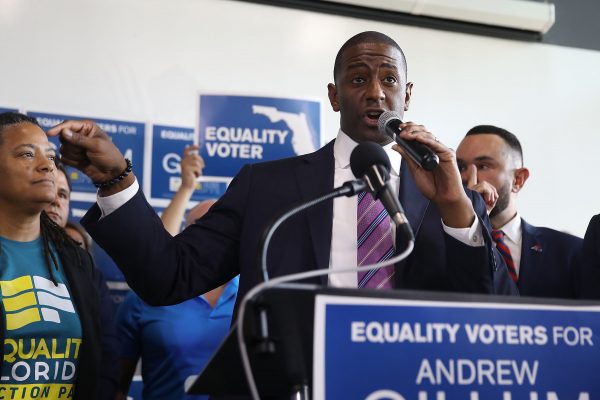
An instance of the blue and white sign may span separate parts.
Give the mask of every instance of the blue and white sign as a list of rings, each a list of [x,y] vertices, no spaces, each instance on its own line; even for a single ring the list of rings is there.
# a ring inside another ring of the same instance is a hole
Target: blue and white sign
[[[16,112],[19,110],[12,108],[6,108],[0,107],[0,113],[9,112]]]
[[[312,152],[320,147],[320,102],[316,101],[281,98],[215,95],[200,95],[198,129],[202,155],[206,164],[204,175],[219,177],[234,177],[244,164],[280,159]]]
[[[577,307],[525,304],[467,303],[345,297],[318,295],[315,306],[314,374],[314,399],[417,400],[465,399],[470,400],[581,400],[600,399],[600,306],[585,306]]]
[[[195,136],[193,128],[184,128],[158,125],[154,125],[152,139],[152,168],[151,197],[156,198],[171,199],[181,184],[181,169],[180,164],[182,160],[185,147],[195,143],[194,136]],[[197,184],[196,189],[192,196],[191,200],[196,201],[200,201],[208,199],[219,198],[226,191],[228,181],[212,181],[203,176],[199,180]]]
[[[135,174],[139,183],[143,182],[144,158],[144,137],[145,127],[144,123],[93,118],[34,112],[28,112],[29,115],[35,118],[45,131],[67,119],[73,119],[77,120],[86,119],[90,119],[96,122],[112,139],[115,144],[124,155],[132,161]],[[95,193],[96,189],[89,178],[76,169],[68,167],[68,172],[72,182],[74,192]],[[58,137],[48,138],[58,149],[60,145]]]
[[[94,204],[94,202],[81,201],[77,200],[71,199],[69,205],[70,209],[69,218],[70,221],[74,221],[78,223],[81,219]]]

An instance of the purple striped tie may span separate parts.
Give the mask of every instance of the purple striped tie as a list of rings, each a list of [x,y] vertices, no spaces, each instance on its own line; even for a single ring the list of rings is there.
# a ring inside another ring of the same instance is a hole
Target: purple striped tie
[[[389,215],[379,200],[375,200],[371,194],[366,192],[362,192],[358,196],[357,215],[357,263],[359,266],[377,263],[388,259],[394,255],[394,246]],[[358,273],[358,288],[389,289],[393,288],[394,265],[379,269],[361,272]]]

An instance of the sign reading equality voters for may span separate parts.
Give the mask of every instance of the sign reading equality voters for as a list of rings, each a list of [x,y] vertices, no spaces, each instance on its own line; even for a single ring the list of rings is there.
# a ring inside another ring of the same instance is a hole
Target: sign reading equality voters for
[[[143,181],[144,145],[145,124],[138,122],[132,122],[86,117],[82,117],[34,112],[28,112],[28,115],[34,117],[45,131],[67,119],[90,119],[97,123],[109,136],[125,157],[131,160],[133,164],[133,169],[140,185]],[[74,192],[95,193],[96,189],[89,178],[74,168],[68,167],[67,169],[71,179]],[[49,141],[59,148],[60,145],[58,137],[50,137]]]
[[[448,399],[481,400],[583,400],[600,399],[600,306],[566,306],[530,304],[436,302],[415,300],[363,298],[319,295],[315,304],[314,377],[314,399],[409,400],[444,400]]]
[[[151,198],[158,198],[171,199],[181,184],[181,163],[185,147],[195,143],[193,128],[186,128],[158,125],[154,125],[152,129],[152,159],[151,166],[152,170],[151,193]],[[211,181],[202,176],[196,184],[196,189],[193,194],[191,200],[198,201],[215,198],[219,198],[225,191],[227,187],[228,181]]]
[[[221,95],[199,95],[199,108],[198,129],[201,154],[205,161],[206,166],[204,174],[208,176],[229,178],[235,176],[244,164],[274,160],[312,152],[320,147],[320,131],[321,121],[319,101],[282,98]]]

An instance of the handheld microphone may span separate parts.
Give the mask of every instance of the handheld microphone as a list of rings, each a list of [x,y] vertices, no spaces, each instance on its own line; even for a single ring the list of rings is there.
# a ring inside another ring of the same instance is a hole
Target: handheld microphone
[[[362,142],[352,152],[350,158],[350,163],[351,169],[355,177],[364,179],[366,182],[370,191],[375,199],[379,199],[398,228],[398,233],[402,235],[407,241],[415,239],[412,230],[401,205],[389,182],[389,171],[391,167],[389,158],[381,146],[373,142]]]
[[[431,171],[439,166],[439,157],[430,148],[423,144],[416,141],[406,141],[399,137],[400,128],[399,127],[402,123],[399,113],[392,111],[387,111],[380,115],[378,122],[378,126],[379,132],[389,137],[402,147],[411,159],[416,162],[419,166],[428,171]]]

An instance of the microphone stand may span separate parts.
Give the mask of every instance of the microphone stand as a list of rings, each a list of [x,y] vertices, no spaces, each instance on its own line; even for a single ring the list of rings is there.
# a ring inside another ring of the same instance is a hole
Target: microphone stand
[[[400,236],[407,240],[408,246],[402,253],[385,261],[366,266],[347,269],[333,272],[356,272],[391,265],[404,259],[410,254],[414,245],[414,238],[409,224],[397,199],[393,198],[388,184],[389,174],[389,159],[381,147],[373,143],[360,143],[352,153],[350,163],[355,176],[363,175],[363,179],[346,182],[342,186],[308,202],[303,202],[293,206],[271,223],[262,238],[260,244],[260,256],[259,263],[263,281],[248,292],[241,301],[237,318],[238,325],[237,330],[240,352],[250,391],[254,400],[259,400],[258,389],[255,384],[246,346],[244,339],[244,315],[246,303],[250,301],[254,301],[257,314],[258,336],[254,342],[260,354],[265,355],[274,354],[276,345],[269,335],[267,307],[256,302],[257,295],[268,286],[273,286],[279,283],[332,273],[329,269],[310,271],[283,276],[270,281],[267,266],[267,253],[270,242],[275,232],[283,222],[300,212],[325,201],[344,195],[350,197],[368,189],[372,192],[375,198],[380,199],[388,210],[396,210],[391,217],[399,230]],[[292,390],[292,400],[308,400],[309,393],[307,382],[297,382],[296,386]],[[373,175],[361,170],[365,162],[373,168]]]
[[[327,200],[344,195],[349,197],[366,190],[368,185],[362,180],[345,182],[341,187],[335,189],[329,193],[308,202],[295,205],[275,220],[265,232],[261,241],[260,252],[260,266],[264,281],[250,290],[241,301],[237,317],[237,335],[242,363],[251,395],[254,400],[260,399],[257,387],[255,383],[244,337],[244,318],[246,306],[248,302],[254,301],[263,290],[287,282],[315,277],[332,273],[343,273],[363,271],[395,264],[405,259],[412,251],[414,244],[414,240],[411,233],[406,248],[399,254],[383,262],[365,266],[347,268],[334,271],[324,270],[307,271],[279,277],[269,280],[267,268],[267,252],[269,244],[274,233],[283,222],[292,216],[308,208]],[[252,341],[257,344],[260,352],[264,355],[275,352],[275,344],[269,336],[267,307],[257,304],[255,308],[258,313],[258,319],[259,329],[257,341]],[[306,381],[295,385],[292,389],[289,399],[296,400],[310,400],[309,388]]]
[[[302,202],[295,205],[275,219],[264,232],[259,248],[260,260],[260,266],[263,282],[269,281],[269,276],[267,268],[267,255],[270,242],[275,232],[281,225],[285,221],[295,215],[305,210],[323,202],[334,198],[344,196],[351,197],[368,188],[364,180],[358,180],[348,181],[338,188],[336,188],[326,194],[307,202]],[[259,315],[260,327],[260,331],[257,345],[262,353],[272,353],[275,351],[274,344],[269,338],[266,309],[262,308]]]
[[[269,280],[267,268],[267,251],[273,235],[280,225],[288,219],[296,214],[325,201],[338,197],[344,196],[351,197],[367,189],[367,185],[362,179],[345,182],[341,187],[332,190],[332,191],[315,199],[306,202],[302,202],[293,206],[287,211],[280,216],[266,229],[260,244],[260,266],[264,283]]]
[[[259,246],[260,252],[259,264],[263,282],[267,282],[270,280],[267,268],[267,254],[270,242],[276,230],[289,218],[307,209],[323,202],[337,197],[346,196],[350,197],[368,189],[364,180],[358,180],[348,181],[338,188],[333,189],[332,191],[312,200],[294,205],[271,223],[264,233]],[[268,327],[268,320],[267,309],[263,306],[257,305],[258,313],[258,335],[255,344],[261,354],[271,354],[275,352],[275,343],[271,340]],[[295,386],[290,398],[296,400],[309,400],[309,394],[308,387],[305,383]],[[249,379],[249,384],[250,390],[254,399],[258,399],[258,392],[253,380]],[[238,337],[242,348],[246,348],[243,344],[243,323],[238,324]],[[241,323],[244,315],[239,315],[239,320]],[[246,371],[250,378],[251,376],[251,371]],[[239,309],[241,314],[243,309]]]

